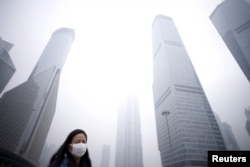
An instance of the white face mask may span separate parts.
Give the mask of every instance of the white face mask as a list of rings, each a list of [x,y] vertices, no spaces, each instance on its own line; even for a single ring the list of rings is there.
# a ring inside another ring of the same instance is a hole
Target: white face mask
[[[70,151],[73,156],[77,158],[80,158],[81,157],[86,153],[87,149],[87,144],[85,143],[78,143],[74,144],[71,144],[72,149],[70,150],[72,151]]]

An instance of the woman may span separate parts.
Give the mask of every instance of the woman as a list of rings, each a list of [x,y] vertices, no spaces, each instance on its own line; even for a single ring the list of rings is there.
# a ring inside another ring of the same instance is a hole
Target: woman
[[[87,135],[83,130],[77,129],[70,133],[62,145],[59,149],[52,157],[50,161],[49,167],[91,167],[91,162],[88,151],[87,146]]]

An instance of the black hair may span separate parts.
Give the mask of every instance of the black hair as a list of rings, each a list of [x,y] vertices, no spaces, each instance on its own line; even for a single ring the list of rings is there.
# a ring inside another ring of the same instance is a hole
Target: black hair
[[[75,162],[73,155],[69,152],[68,147],[68,146],[72,141],[73,137],[77,135],[78,134],[84,134],[87,141],[87,135],[84,131],[80,129],[75,129],[77,130],[74,130],[69,134],[64,142],[58,150],[52,157],[49,164],[49,167],[60,167],[61,163],[66,159],[67,165],[69,167],[77,167],[77,165]],[[91,167],[91,161],[89,155],[88,150],[88,148],[86,152],[80,159],[79,167]]]

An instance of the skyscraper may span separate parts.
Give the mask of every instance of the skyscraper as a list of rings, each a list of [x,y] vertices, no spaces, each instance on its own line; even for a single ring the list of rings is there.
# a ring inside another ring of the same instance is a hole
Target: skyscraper
[[[156,124],[158,141],[158,147],[160,152],[162,165],[163,167],[178,166],[207,166],[207,150],[225,150],[225,147],[221,133],[205,94],[197,76],[187,53],[173,21],[172,18],[161,15],[155,17],[152,27],[153,51],[153,88]]]
[[[222,135],[224,140],[225,145],[228,151],[229,150],[240,150],[240,148],[238,144],[234,134],[231,127],[228,123],[224,122],[221,122],[221,121],[218,115],[216,114],[214,114],[219,126],[221,130]]]
[[[227,150],[240,150],[240,148],[235,137],[231,127],[228,123],[224,122],[223,122],[221,126],[222,127],[221,130],[224,140]]]
[[[60,73],[74,38],[74,32],[72,29],[62,28],[54,32],[30,76],[27,81],[8,91],[4,94],[0,100],[0,147],[7,150],[15,153],[27,159],[37,166],[39,159],[41,153],[55,112]]]
[[[250,107],[249,107],[245,109],[245,114],[247,119],[246,122],[246,129],[250,137]]]
[[[138,100],[136,95],[131,94],[122,101],[119,107],[118,120],[117,134],[116,145],[116,149],[115,166],[118,167],[143,167],[142,143],[141,139],[141,135],[140,120],[139,111]]]
[[[16,70],[14,65],[10,57],[9,53],[8,53],[10,49],[11,49],[13,45],[10,43],[6,41],[2,40],[1,36],[0,39],[0,94],[1,94],[3,90],[13,75]]]
[[[235,59],[248,80],[250,83],[250,5],[247,1],[243,0],[227,0],[219,4],[210,16],[211,20],[221,37],[224,41],[231,53]]]

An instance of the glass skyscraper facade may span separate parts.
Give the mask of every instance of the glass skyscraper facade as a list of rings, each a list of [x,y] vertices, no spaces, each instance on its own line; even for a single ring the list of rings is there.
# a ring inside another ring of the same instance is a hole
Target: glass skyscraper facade
[[[6,86],[11,78],[14,74],[16,70],[11,58],[8,52],[9,52],[13,45],[10,43],[6,41],[2,40],[1,36],[0,38],[0,94],[1,94],[3,90]]]
[[[30,76],[27,81],[4,93],[0,101],[0,148],[13,152],[25,158],[37,166],[39,159],[41,153],[55,112],[60,73],[64,62],[66,58],[74,38],[74,33],[73,29],[63,28],[54,32]]]
[[[140,121],[138,101],[137,96],[133,94],[129,94],[125,99],[121,101],[119,108],[118,119],[117,135],[116,144],[116,148],[115,167],[143,167],[143,161],[141,132]]]
[[[219,4],[210,16],[211,20],[221,37],[224,41],[228,48],[238,64],[250,83],[250,5],[247,1],[243,0],[226,0]]]
[[[156,126],[157,130],[158,147],[160,152],[162,165],[163,167],[178,166],[207,166],[207,150],[226,150],[221,133],[211,108],[201,85],[180,37],[173,21],[172,18],[161,15],[155,17],[152,27],[153,51],[153,89],[155,109]]]

